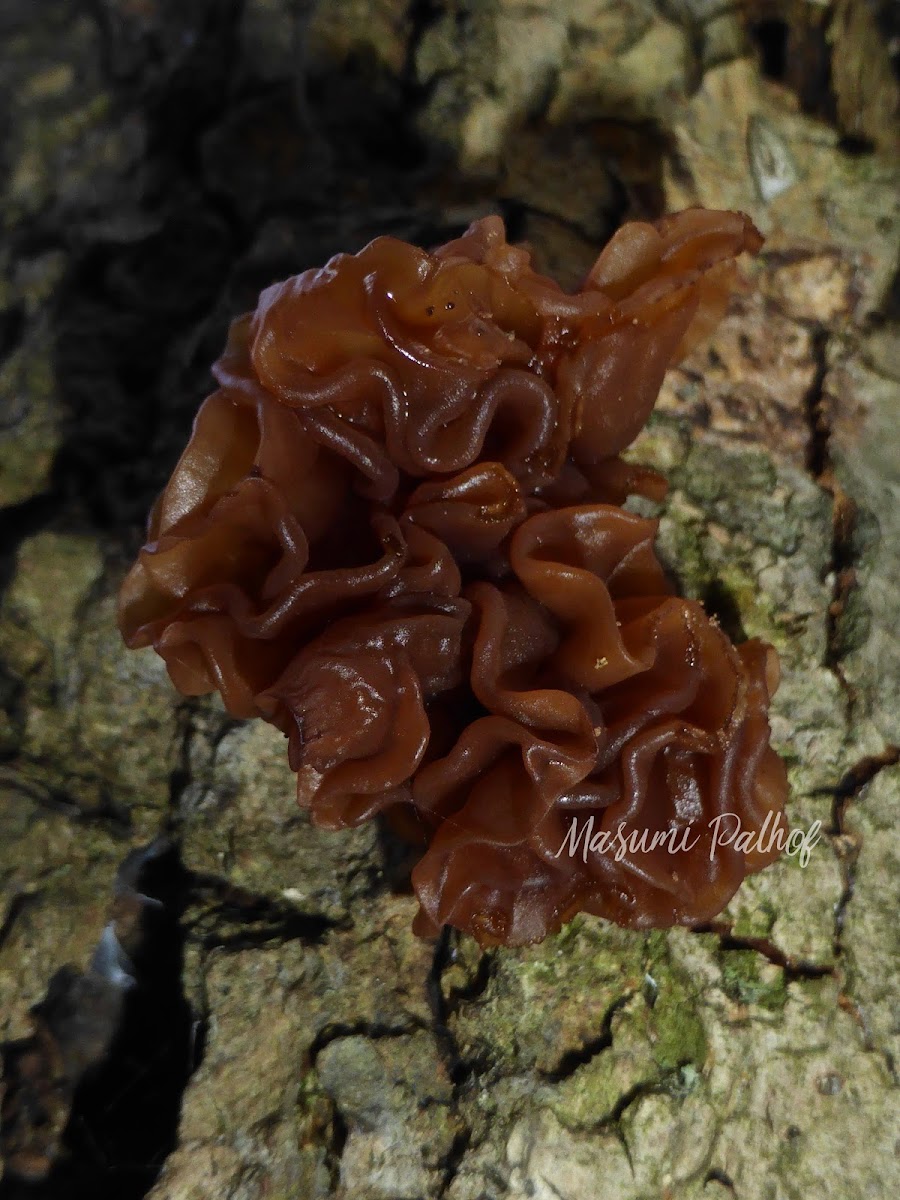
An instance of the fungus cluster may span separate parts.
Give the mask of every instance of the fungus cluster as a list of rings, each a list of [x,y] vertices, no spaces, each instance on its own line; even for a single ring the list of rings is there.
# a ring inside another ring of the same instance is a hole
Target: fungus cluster
[[[265,290],[255,311],[236,320],[214,372],[219,387],[199,409],[191,439],[151,515],[148,540],[121,589],[120,626],[129,647],[154,646],[182,694],[219,691],[231,715],[268,719],[285,733],[300,800],[319,826],[340,830],[384,813],[422,846],[412,880],[420,906],[414,927],[425,936],[450,923],[489,945],[536,942],[581,910],[636,928],[707,920],[723,908],[743,879],[778,853],[711,844],[709,821],[729,811],[748,832],[782,820],[786,772],[769,744],[768,705],[778,677],[774,650],[755,640],[735,648],[698,603],[677,597],[653,551],[655,524],[621,507],[629,493],[661,498],[665,481],[619,457],[647,422],[666,368],[709,332],[724,311],[740,252],[757,250],[760,235],[741,214],[689,210],[654,223],[626,224],[605,247],[580,290],[570,295],[532,268],[527,250],[507,244],[501,219],[489,216],[431,254],[389,236]],[[622,829],[660,835],[572,853],[572,821],[598,834]],[[673,853],[671,834],[695,831],[693,848]]]

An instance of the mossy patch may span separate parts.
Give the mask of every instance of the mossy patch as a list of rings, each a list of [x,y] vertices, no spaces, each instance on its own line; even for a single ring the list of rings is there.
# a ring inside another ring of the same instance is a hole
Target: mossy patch
[[[758,953],[752,950],[722,950],[719,955],[722,973],[721,980],[722,989],[729,998],[743,1005],[760,1007],[775,1012],[783,1010],[787,997],[787,985],[784,972],[781,968],[764,961]]]
[[[666,941],[658,934],[645,970],[647,978],[653,982],[652,1004],[648,1008],[652,1019],[647,1023],[654,1061],[664,1070],[672,1070],[692,1063],[699,1070],[705,1061],[707,1050],[706,1038],[699,1012],[700,990],[680,967],[671,960]]]

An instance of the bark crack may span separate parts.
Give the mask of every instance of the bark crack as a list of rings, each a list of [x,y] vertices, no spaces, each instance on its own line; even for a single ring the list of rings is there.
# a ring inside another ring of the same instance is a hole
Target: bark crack
[[[637,994],[633,989],[618,997],[610,1004],[603,1017],[600,1031],[595,1037],[588,1039],[579,1046],[564,1053],[553,1070],[543,1073],[548,1082],[556,1084],[564,1081],[603,1052],[611,1047],[613,1042],[612,1024],[616,1014]]]
[[[231,952],[296,941],[314,945],[322,943],[331,930],[343,927],[347,923],[318,914],[301,912],[270,897],[245,890],[220,877],[187,871],[187,891],[192,904],[204,906],[185,927],[188,937],[206,950],[216,949]]]
[[[736,935],[730,922],[722,920],[716,920],[692,928],[692,932],[699,934],[715,934],[723,951],[753,951],[784,971],[786,982],[807,979],[816,979],[832,975],[835,969],[833,965],[816,963],[790,956],[768,938]]]
[[[845,653],[841,621],[852,593],[858,585],[857,568],[858,553],[854,537],[857,521],[857,505],[836,478],[831,448],[833,430],[828,408],[827,383],[831,334],[825,326],[816,323],[811,330],[811,353],[814,365],[814,374],[804,400],[804,408],[808,430],[806,463],[809,474],[832,502],[830,555],[824,569],[824,577],[832,576],[831,595],[826,614],[826,644],[824,664],[835,676],[845,697],[845,715],[848,725],[852,724],[857,699],[856,690],[846,677],[840,663]]]
[[[897,764],[900,759],[900,747],[888,745],[878,754],[863,757],[849,768],[833,792],[832,817],[830,833],[842,876],[842,893],[835,907],[833,944],[836,957],[842,956],[845,950],[843,935],[846,913],[854,894],[858,856],[861,846],[860,839],[845,828],[845,820],[847,809],[852,802],[859,797],[871,781],[885,769]]]
[[[459,1171],[473,1139],[473,1129],[462,1110],[462,1098],[466,1087],[475,1075],[475,1064],[465,1062],[449,1022],[453,1009],[463,996],[458,990],[451,1001],[445,996],[442,985],[442,975],[451,961],[458,936],[449,926],[445,926],[438,937],[426,983],[426,993],[432,1020],[432,1031],[452,1087],[449,1109],[451,1116],[458,1126],[458,1131],[441,1165],[442,1177],[437,1200],[447,1195]],[[488,966],[480,991],[487,987],[492,967]],[[493,956],[485,955],[481,958],[492,960]]]

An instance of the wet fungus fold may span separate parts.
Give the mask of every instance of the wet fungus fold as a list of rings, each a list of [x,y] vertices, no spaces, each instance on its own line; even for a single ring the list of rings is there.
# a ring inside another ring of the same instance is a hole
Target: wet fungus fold
[[[627,224],[608,243],[579,291],[570,295],[533,269],[526,249],[507,244],[501,219],[489,216],[431,254],[387,236],[264,291],[255,312],[236,319],[214,373],[218,386],[197,414],[191,439],[151,515],[148,539],[120,592],[120,626],[129,647],[154,646],[182,694],[219,693],[232,716],[266,718],[285,733],[300,800],[318,825],[339,830],[382,814],[420,839],[423,855],[412,873],[423,936],[449,922],[487,944],[536,942],[581,910],[636,928],[709,920],[727,903],[743,879],[778,854],[710,844],[710,820],[729,811],[750,831],[782,820],[787,785],[783,765],[769,745],[768,704],[778,678],[775,653],[757,640],[735,647],[698,603],[675,596],[652,548],[657,525],[621,507],[629,493],[662,498],[662,477],[620,458],[650,416],[665,371],[713,328],[725,309],[740,252],[757,250],[761,237],[743,214],[688,210],[657,222]],[[680,854],[649,842],[626,854],[564,849],[574,821],[590,830],[695,831],[694,847]]]

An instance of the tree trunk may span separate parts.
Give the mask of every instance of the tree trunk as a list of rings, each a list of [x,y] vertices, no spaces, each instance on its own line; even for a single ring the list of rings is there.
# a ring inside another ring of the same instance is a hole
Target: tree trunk
[[[0,526],[9,556],[0,611],[0,1038],[3,1042],[2,1196],[344,1200],[609,1200],[900,1196],[893,1109],[898,1048],[897,813],[900,699],[896,591],[900,573],[895,149],[897,97],[892,6],[860,0],[733,5],[720,0],[439,0],[49,1],[11,0],[2,13],[7,170],[0,186]],[[126,652],[115,629],[115,590],[142,537],[142,521],[182,447],[230,318],[252,306],[261,287],[386,232],[431,245],[498,205],[543,270],[572,285],[619,222],[695,204],[748,211],[768,241],[717,333],[668,377],[653,420],[629,454],[669,477],[658,548],[686,595],[701,599],[734,639],[760,635],[778,647],[783,677],[773,707],[773,741],[790,766],[790,822],[816,843],[751,879],[711,928],[640,934],[581,917],[538,947],[483,951],[451,932],[430,945],[414,938],[404,855],[378,827],[329,835],[297,812],[282,737],[266,725],[230,721],[216,700],[182,701],[152,651]]]

